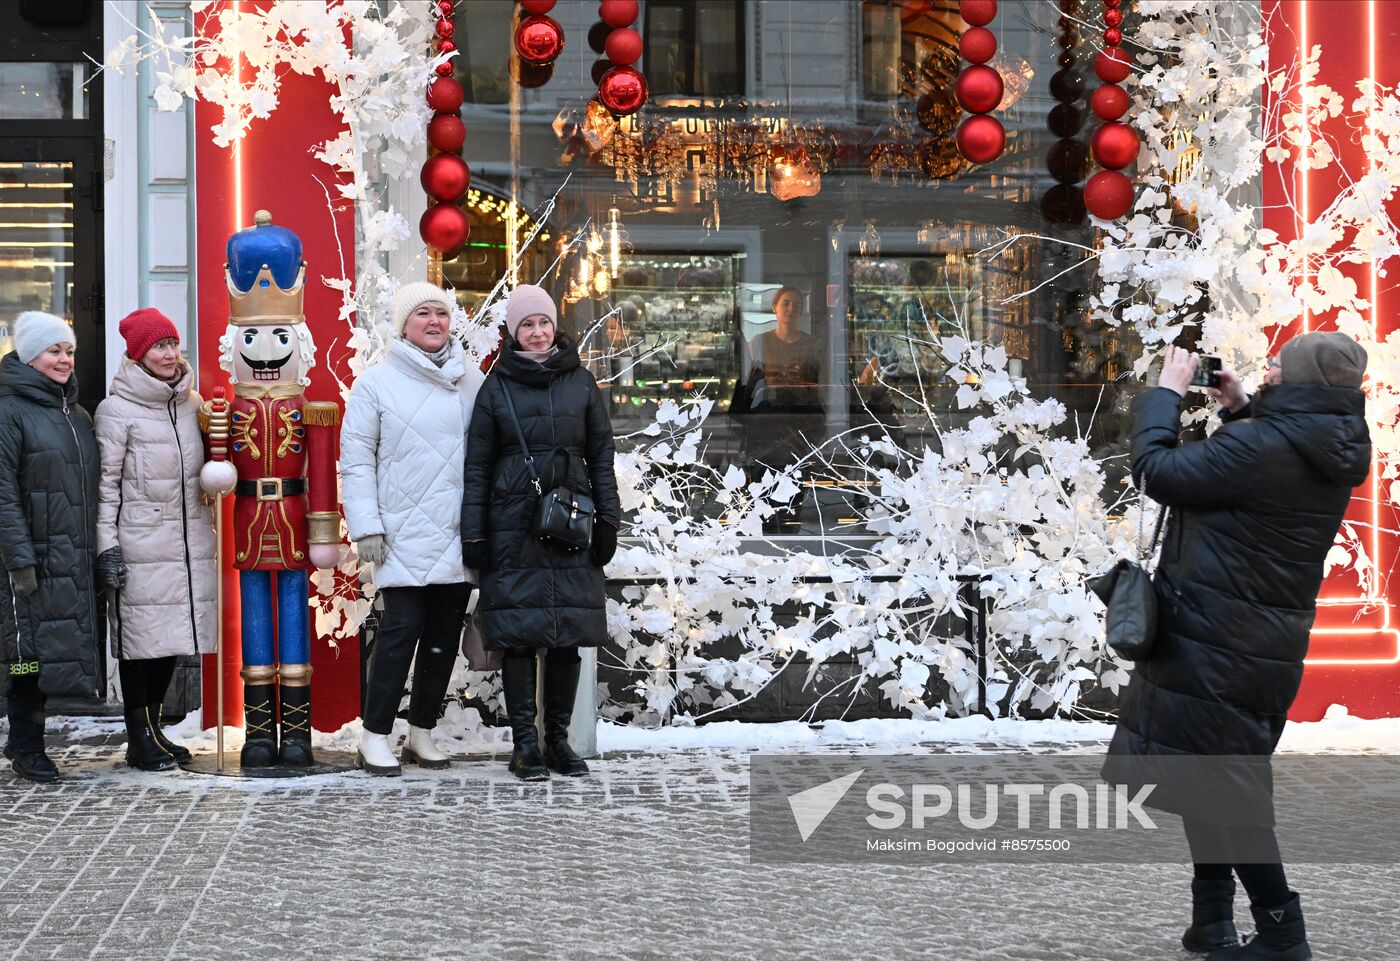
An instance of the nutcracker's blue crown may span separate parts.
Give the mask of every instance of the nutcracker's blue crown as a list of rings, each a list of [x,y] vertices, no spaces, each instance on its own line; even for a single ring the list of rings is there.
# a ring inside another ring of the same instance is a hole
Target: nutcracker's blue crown
[[[305,269],[300,238],[290,229],[272,224],[270,214],[263,209],[255,213],[255,225],[234,233],[227,243],[225,272],[230,299],[231,323],[244,326],[274,323],[303,323],[303,289]]]

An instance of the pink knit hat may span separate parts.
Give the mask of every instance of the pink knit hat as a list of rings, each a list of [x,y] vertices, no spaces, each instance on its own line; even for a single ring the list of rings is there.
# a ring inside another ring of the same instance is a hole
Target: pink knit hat
[[[516,336],[517,330],[525,318],[535,315],[544,315],[557,324],[557,310],[553,299],[549,293],[539,286],[528,284],[521,284],[514,288],[508,296],[506,319],[507,330],[513,340]]]

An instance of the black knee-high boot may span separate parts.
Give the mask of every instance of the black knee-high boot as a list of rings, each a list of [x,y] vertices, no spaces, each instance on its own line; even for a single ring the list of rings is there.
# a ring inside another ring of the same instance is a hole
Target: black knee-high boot
[[[175,767],[175,759],[157,743],[151,731],[147,701],[152,663],[147,660],[124,660],[118,663],[124,698],[124,718],[128,739],[126,762],[130,767],[145,771],[163,771]]]
[[[1233,876],[1222,879],[1196,877],[1192,881],[1192,924],[1181,937],[1182,947],[1189,952],[1203,954],[1240,944],[1233,914],[1235,887]]]
[[[569,729],[574,707],[581,666],[576,651],[572,659],[555,658],[552,653],[546,660],[544,686],[544,760],[549,768],[565,776],[580,776],[588,773],[588,766],[573,750],[568,743]]]
[[[146,699],[150,729],[157,744],[175,759],[177,764],[185,764],[191,760],[191,754],[186,748],[170,740],[161,729],[161,721],[164,701],[176,666],[176,658],[172,656],[153,659]]]
[[[507,712],[513,734],[513,752],[508,767],[519,779],[532,781],[548,779],[549,772],[540,753],[535,725],[536,713],[536,664],[533,651],[519,652],[512,650],[503,658],[502,677]]]

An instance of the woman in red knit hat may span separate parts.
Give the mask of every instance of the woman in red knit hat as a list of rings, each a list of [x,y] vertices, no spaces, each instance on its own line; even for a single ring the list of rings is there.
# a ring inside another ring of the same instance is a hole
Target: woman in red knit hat
[[[217,572],[215,530],[211,510],[201,496],[198,477],[206,456],[197,417],[202,398],[192,389],[193,372],[181,355],[178,329],[167,317],[154,308],[142,308],[122,319],[119,329],[128,346],[107,398],[97,408],[95,421],[102,456],[97,537],[99,585],[113,594],[109,608],[111,651],[118,660],[128,738],[127,764],[142,770],[165,770],[190,759],[188,750],[169,740],[159,728],[162,705],[179,655],[208,654],[215,649]]]

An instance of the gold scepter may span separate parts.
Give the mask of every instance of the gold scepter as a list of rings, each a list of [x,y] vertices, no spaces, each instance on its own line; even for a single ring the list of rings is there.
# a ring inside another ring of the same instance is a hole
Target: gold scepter
[[[216,584],[216,770],[221,774],[224,769],[224,703],[225,699],[223,581],[224,570],[223,501],[226,492],[220,488],[216,494],[215,519],[217,569]],[[223,387],[215,387],[212,399],[206,403],[207,415],[207,434],[210,446],[210,462],[227,463],[230,431],[229,418],[229,406]]]

